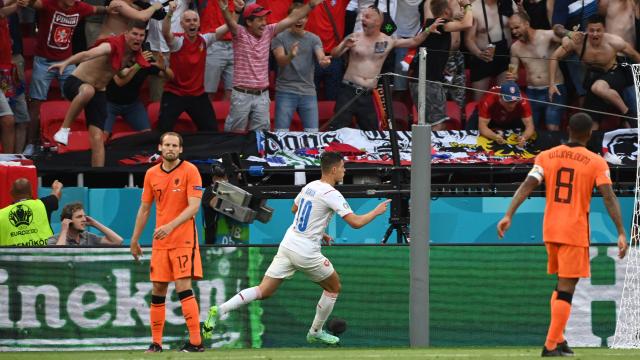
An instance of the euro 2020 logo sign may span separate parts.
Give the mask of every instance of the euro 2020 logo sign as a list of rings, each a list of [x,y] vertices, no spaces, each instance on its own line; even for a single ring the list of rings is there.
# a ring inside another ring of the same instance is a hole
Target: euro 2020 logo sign
[[[20,204],[10,211],[9,216],[9,220],[12,225],[17,228],[23,226],[27,226],[31,224],[33,220],[33,213],[31,209],[27,206],[23,204]]]

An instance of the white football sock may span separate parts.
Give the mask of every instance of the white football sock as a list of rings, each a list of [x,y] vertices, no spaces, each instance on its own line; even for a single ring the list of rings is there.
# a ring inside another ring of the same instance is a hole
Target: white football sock
[[[255,287],[244,289],[227,301],[218,307],[219,313],[220,316],[225,314],[236,309],[241,306],[261,298],[261,293],[259,287],[255,286]]]
[[[317,305],[316,314],[309,332],[314,335],[318,334],[322,329],[325,322],[331,313],[337,298],[338,294],[336,293],[331,293],[324,291]]]

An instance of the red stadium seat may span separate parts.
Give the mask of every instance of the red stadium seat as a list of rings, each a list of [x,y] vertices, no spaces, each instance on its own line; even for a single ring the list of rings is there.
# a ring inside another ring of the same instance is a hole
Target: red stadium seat
[[[125,132],[135,132],[135,131],[131,126],[131,125],[124,120],[121,116],[117,116],[112,128],[112,134],[116,135],[114,134]]]
[[[46,101],[42,103],[40,111],[40,127],[42,140],[46,142],[54,143],[53,136],[62,124],[70,103],[69,101],[56,100],[52,101]],[[85,118],[83,110],[71,125],[71,132],[83,131],[87,130]]]
[[[471,101],[467,103],[465,108],[465,112],[467,119],[469,119],[477,107],[477,102],[473,101]]]
[[[459,107],[455,101],[447,101],[446,106],[446,114],[450,119],[446,122],[447,126],[447,129],[452,130],[460,130],[462,125],[461,122],[461,115]]]
[[[173,131],[182,132],[196,132],[197,128],[189,116],[184,111],[179,117],[174,126]],[[150,121],[152,129],[156,128],[158,123],[160,106],[160,102],[152,102],[147,107],[147,111]]]
[[[409,128],[409,120],[410,116],[409,111],[405,103],[398,101],[393,101],[393,114],[397,124],[399,130],[405,130]]]
[[[58,153],[62,153],[78,151],[85,151],[90,149],[90,144],[88,132],[87,130],[72,130],[69,134],[69,140],[67,145],[56,144],[58,149]]]
[[[224,124],[227,116],[228,116],[230,109],[230,101],[219,100],[221,101],[213,101],[212,104],[215,113],[219,131],[224,131]]]
[[[321,101],[318,101],[319,121],[319,126],[321,129],[323,125],[333,116],[335,107],[335,101],[325,100]]]
[[[25,37],[22,39],[23,47],[23,56],[25,60],[25,70],[32,69],[33,65],[33,59],[35,55],[35,50],[37,45],[36,42],[37,42],[35,37]]]

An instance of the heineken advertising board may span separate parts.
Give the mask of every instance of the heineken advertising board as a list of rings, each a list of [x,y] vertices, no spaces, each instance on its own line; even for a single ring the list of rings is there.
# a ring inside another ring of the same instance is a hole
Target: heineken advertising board
[[[149,307],[152,285],[149,279],[149,248],[145,248],[145,258],[140,262],[133,261],[128,249],[54,248],[30,249],[6,249],[0,249],[0,350],[56,350],[145,349],[150,342]],[[430,307],[431,344],[436,345],[541,345],[544,341],[549,319],[549,297],[555,285],[554,277],[546,275],[546,254],[543,246],[439,246],[431,248]],[[332,315],[347,320],[347,331],[341,335],[342,346],[407,346],[409,342],[409,248],[405,246],[340,246],[323,248],[323,252],[333,263],[340,275],[343,286]],[[284,284],[271,299],[255,302],[228,315],[216,329],[213,339],[204,343],[208,347],[286,347],[307,346],[305,336],[313,318],[317,301],[322,293],[320,287],[307,280],[303,274],[298,274]],[[624,275],[624,261],[616,260],[616,247],[591,247],[592,279],[581,279],[574,297],[572,314],[567,329],[567,339],[574,346],[605,346],[615,328],[616,314],[615,302],[619,301]],[[202,248],[204,279],[193,283],[203,321],[210,305],[222,303],[241,289],[258,283],[276,252],[276,247],[224,247],[220,248]],[[177,295],[170,285],[164,334],[165,347],[175,348],[188,338]]]

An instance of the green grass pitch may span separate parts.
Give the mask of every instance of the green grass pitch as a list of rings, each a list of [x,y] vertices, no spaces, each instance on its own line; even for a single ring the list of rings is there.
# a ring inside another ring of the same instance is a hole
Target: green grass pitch
[[[466,347],[462,348],[434,348],[409,349],[405,348],[355,349],[328,348],[300,349],[252,349],[210,350],[203,353],[181,353],[169,350],[159,354],[145,354],[141,351],[102,351],[80,352],[22,352],[0,353],[0,358],[4,360],[47,360],[51,359],[80,360],[104,360],[165,359],[187,360],[191,359],[270,360],[284,359],[315,360],[323,359],[338,360],[365,359],[457,359],[483,360],[494,359],[540,359],[541,348],[525,347],[477,348]],[[576,355],[573,359],[640,359],[640,350],[615,350],[604,348],[574,348]]]

